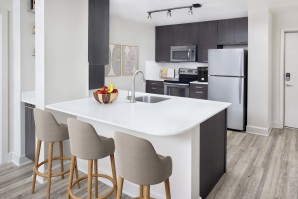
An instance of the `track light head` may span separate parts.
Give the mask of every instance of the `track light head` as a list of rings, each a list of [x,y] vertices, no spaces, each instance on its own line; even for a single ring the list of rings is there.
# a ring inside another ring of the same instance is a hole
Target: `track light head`
[[[169,17],[173,16],[172,15],[171,10],[168,10],[167,15]]]
[[[149,12],[148,15],[147,19],[152,20],[151,12]]]
[[[189,15],[193,15],[193,11],[192,7],[190,7],[188,13]]]

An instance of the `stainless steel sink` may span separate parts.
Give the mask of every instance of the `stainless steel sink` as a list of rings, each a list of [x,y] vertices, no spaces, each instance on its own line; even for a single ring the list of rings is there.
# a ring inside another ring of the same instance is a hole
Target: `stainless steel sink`
[[[135,100],[139,102],[150,103],[156,103],[164,101],[169,99],[171,98],[167,98],[152,96],[142,96],[140,97],[136,97]]]

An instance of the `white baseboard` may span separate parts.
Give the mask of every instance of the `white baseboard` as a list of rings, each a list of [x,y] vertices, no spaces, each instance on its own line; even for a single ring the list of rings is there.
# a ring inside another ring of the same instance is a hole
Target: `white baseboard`
[[[134,197],[138,195],[139,193],[139,186],[130,182],[126,181],[125,180],[125,184],[123,188],[123,193],[131,197]],[[87,174],[88,170],[88,167],[87,162],[89,161],[78,159],[77,158],[78,164],[78,169],[82,172],[86,174]],[[165,196],[158,195],[154,193],[151,192],[151,197],[159,199],[165,199]],[[99,173],[102,173],[107,175],[112,176],[112,175],[111,171],[107,171],[100,168],[99,169]],[[100,183],[101,182],[111,187],[112,185],[108,180],[100,179]]]
[[[247,126],[246,128],[246,132],[248,133],[260,135],[265,136],[269,136],[272,128],[273,127],[265,128],[253,126]]]
[[[12,152],[10,154],[9,152],[9,157],[10,161],[16,165],[16,166],[20,166],[25,165],[29,163],[32,163],[32,161],[25,156],[19,156]]]

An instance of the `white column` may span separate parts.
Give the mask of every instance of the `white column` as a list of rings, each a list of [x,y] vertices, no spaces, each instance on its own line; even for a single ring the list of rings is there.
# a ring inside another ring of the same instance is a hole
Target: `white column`
[[[271,88],[272,80],[272,61],[271,36],[272,32],[271,28],[272,18],[272,14],[268,8],[254,8],[249,10],[248,15],[249,19],[249,23],[248,38],[249,38],[248,47],[249,52],[248,59],[248,95],[247,126],[247,131],[250,132],[263,135],[268,135],[271,129],[272,101],[272,86]]]
[[[0,97],[0,150],[0,165],[8,160],[8,12],[0,9],[0,78]]]

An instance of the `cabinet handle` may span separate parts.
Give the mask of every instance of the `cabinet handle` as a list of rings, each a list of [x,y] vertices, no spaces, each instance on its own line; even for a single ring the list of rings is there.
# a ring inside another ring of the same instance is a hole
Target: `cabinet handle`
[[[149,84],[156,85],[157,83],[150,82],[152,83]]]
[[[203,92],[199,91],[194,93],[198,94],[203,94]]]
[[[157,90],[158,89],[154,87],[150,88],[153,90]]]
[[[241,41],[238,43],[242,44],[246,44],[248,42],[244,41]]]
[[[195,87],[198,89],[202,89],[204,87],[198,86]]]

